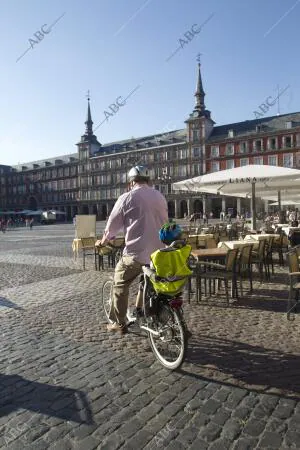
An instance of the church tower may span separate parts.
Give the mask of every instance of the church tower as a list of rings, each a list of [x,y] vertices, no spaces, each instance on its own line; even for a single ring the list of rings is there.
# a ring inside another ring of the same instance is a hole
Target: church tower
[[[206,109],[204,100],[205,94],[203,87],[201,74],[200,55],[198,58],[198,73],[195,97],[195,106],[193,111],[185,122],[187,125],[187,132],[188,148],[189,160],[191,164],[189,176],[203,175],[206,171],[205,156],[205,143],[212,131],[215,122],[211,119],[211,115],[210,111]],[[198,164],[200,165],[198,175],[193,169],[194,165]]]
[[[87,161],[89,157],[94,155],[101,148],[101,144],[98,142],[97,138],[93,133],[93,123],[91,115],[90,104],[90,98],[89,93],[87,99],[88,101],[87,118],[85,122],[86,129],[85,130],[85,134],[81,136],[80,142],[76,144],[78,146],[79,160],[82,161]]]

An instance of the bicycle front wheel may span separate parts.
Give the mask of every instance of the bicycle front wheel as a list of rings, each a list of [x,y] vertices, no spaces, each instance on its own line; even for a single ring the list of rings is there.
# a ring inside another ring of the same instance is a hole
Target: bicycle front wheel
[[[109,323],[112,323],[112,320],[109,318],[111,305],[112,301],[113,287],[113,280],[108,279],[110,280],[105,281],[102,288],[102,304],[103,308],[106,318]]]
[[[110,318],[110,314],[111,306],[113,299],[113,279],[108,279],[110,280],[105,281],[102,287],[102,304],[103,308],[106,318],[109,323],[113,323],[113,322]],[[128,308],[126,316],[127,322],[133,322],[137,319],[131,315],[131,313],[130,308]]]
[[[182,364],[185,358],[187,349],[187,339],[184,320],[180,311],[172,308],[166,304],[162,304],[159,309],[157,320],[157,325],[155,329],[160,335],[154,335],[153,333],[149,332],[150,343],[154,354],[158,361],[166,368],[172,370],[178,369]]]

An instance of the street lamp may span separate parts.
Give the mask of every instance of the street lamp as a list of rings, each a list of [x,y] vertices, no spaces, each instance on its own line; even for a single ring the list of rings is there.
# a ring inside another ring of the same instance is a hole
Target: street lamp
[[[158,176],[158,181],[161,183],[170,183],[172,179],[172,177],[167,174],[167,169],[163,169],[162,174],[161,176]]]

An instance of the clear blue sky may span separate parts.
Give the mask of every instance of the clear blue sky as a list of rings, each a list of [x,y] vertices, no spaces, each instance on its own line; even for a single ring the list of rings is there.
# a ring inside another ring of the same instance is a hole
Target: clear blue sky
[[[193,108],[197,66],[196,56],[201,53],[203,83],[206,94],[206,105],[217,125],[254,119],[254,112],[267,97],[276,95],[276,86],[291,87],[280,97],[280,113],[300,111],[300,60],[298,56],[300,0],[167,0],[7,0],[1,0],[0,28],[1,32],[0,59],[1,63],[0,142],[0,164],[16,164],[76,152],[75,144],[83,133],[87,106],[86,91],[91,90],[91,104],[94,127],[105,118],[104,113],[117,97],[125,97],[134,89],[141,85],[121,109],[95,132],[101,144],[113,141],[184,127],[184,121]],[[45,24],[44,29],[65,13],[47,35],[17,62],[18,57],[30,46],[29,39]],[[179,40],[195,23],[198,27],[211,17],[195,37],[167,62],[167,58],[179,47]],[[265,115],[276,115],[276,105]]]

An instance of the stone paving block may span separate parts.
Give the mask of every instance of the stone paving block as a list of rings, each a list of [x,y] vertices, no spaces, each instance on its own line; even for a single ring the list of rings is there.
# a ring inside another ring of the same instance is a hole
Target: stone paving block
[[[240,403],[243,398],[247,395],[247,391],[244,389],[234,389],[230,395],[229,396],[226,403],[228,408],[236,408]]]
[[[225,438],[219,438],[211,444],[209,445],[208,449],[211,450],[231,450],[232,448],[232,442],[229,440]]]
[[[160,405],[156,404],[156,402],[152,402],[144,408],[143,408],[138,412],[137,413],[137,417],[141,420],[145,422],[146,422],[156,416],[159,412],[163,410],[163,407]],[[167,414],[168,414],[168,411],[163,411]]]
[[[259,436],[262,433],[266,426],[266,422],[262,421],[263,420],[249,419],[246,423],[246,424],[244,428],[244,432],[249,435],[255,437]]]
[[[188,427],[181,431],[179,435],[179,436],[175,439],[180,442],[186,446],[186,448],[189,448],[190,444],[192,444],[198,434],[199,430],[195,425],[189,425]]]
[[[98,448],[99,442],[94,437],[90,436],[89,436],[79,441],[73,441],[73,449],[76,450],[94,450]]]
[[[213,394],[212,398],[216,400],[221,402],[225,402],[230,394],[230,391],[221,388]]]
[[[197,437],[193,443],[189,446],[189,450],[207,450],[209,448],[209,444],[198,437]]]
[[[260,440],[258,444],[260,448],[264,448],[268,447],[272,449],[277,449],[281,448],[282,438],[282,437],[279,433],[265,431]]]
[[[222,431],[222,426],[221,428],[218,424],[211,422],[204,427],[200,430],[199,435],[202,439],[208,442],[212,442],[213,441],[219,437]]]
[[[232,415],[234,417],[238,419],[243,420],[247,419],[251,414],[253,411],[253,409],[249,407],[244,407],[239,405],[238,407],[233,410]],[[265,417],[265,416],[266,415],[262,416]]]
[[[53,426],[43,437],[46,442],[51,443],[55,441],[64,438],[69,432],[69,428],[64,424],[66,423],[61,423],[56,426]]]
[[[231,411],[224,409],[226,408],[221,407],[217,412],[217,413],[212,416],[211,419],[214,422],[219,425],[224,425],[231,415]]]
[[[233,450],[252,450],[257,448],[258,441],[259,440],[254,438],[248,437],[241,437],[238,441],[233,444],[232,449]]]
[[[186,449],[185,445],[176,440],[172,441],[164,448],[167,450],[184,450]]]
[[[289,418],[292,414],[295,408],[295,402],[292,400],[288,400],[290,401],[280,402],[279,402],[273,413],[273,416],[281,419],[285,419]]]
[[[300,415],[299,413],[291,416],[291,417],[288,421],[287,425],[289,429],[294,430],[295,430],[299,429],[300,423]]]
[[[122,450],[131,450],[137,447],[138,445],[138,448],[143,449],[152,438],[153,436],[151,433],[145,430],[141,430],[136,437],[131,438],[131,439],[122,445]]]
[[[222,431],[222,437],[223,437],[233,442],[235,440],[236,440],[241,433],[245,424],[246,423],[241,420],[233,417],[228,420],[227,421]]]
[[[172,425],[173,429],[174,427],[174,422],[170,418],[169,416],[164,414],[164,410],[163,409],[160,413],[155,416],[149,421],[147,421],[145,426],[142,428],[145,429],[151,433],[156,434],[162,430],[164,430],[167,425]]]
[[[221,407],[221,403],[211,398],[201,407],[201,412],[208,415],[213,414]]]
[[[292,430],[288,430],[286,434],[285,435],[283,444],[287,446],[289,448],[293,448],[297,449],[300,448],[300,431]]]
[[[131,437],[139,431],[143,426],[142,422],[135,417],[124,423],[118,430],[118,434],[123,437],[122,438],[126,439]]]
[[[206,425],[210,420],[210,416],[207,415],[202,412],[200,413],[198,412],[192,417],[191,422],[193,424],[200,429],[201,427]]]
[[[93,434],[93,432],[97,429],[97,425],[80,425],[80,426],[76,428],[71,430],[69,433],[70,438],[73,439],[77,440],[81,440],[88,436]]]

